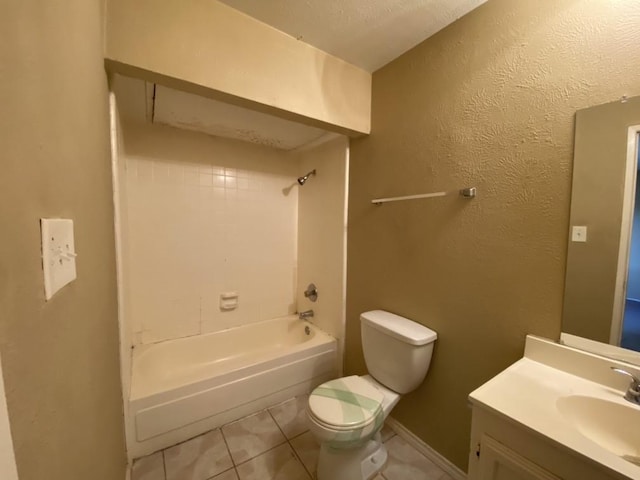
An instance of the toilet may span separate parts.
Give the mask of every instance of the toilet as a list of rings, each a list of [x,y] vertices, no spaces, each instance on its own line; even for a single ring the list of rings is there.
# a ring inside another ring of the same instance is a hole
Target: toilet
[[[380,431],[384,421],[403,395],[416,389],[423,381],[428,371],[437,334],[432,330],[408,319],[382,310],[363,312],[360,317],[362,346],[369,375],[344,377],[321,384],[310,394],[307,407],[307,414],[310,430],[320,444],[317,472],[317,480],[370,480],[381,470],[387,461],[387,451],[381,440]]]

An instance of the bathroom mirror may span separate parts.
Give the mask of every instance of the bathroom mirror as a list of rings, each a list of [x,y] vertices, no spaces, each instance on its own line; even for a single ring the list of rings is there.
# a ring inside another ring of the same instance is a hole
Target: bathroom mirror
[[[638,174],[638,140],[640,132],[640,96],[577,111],[576,116],[575,143],[566,275],[561,342],[640,364],[640,186],[636,189]]]

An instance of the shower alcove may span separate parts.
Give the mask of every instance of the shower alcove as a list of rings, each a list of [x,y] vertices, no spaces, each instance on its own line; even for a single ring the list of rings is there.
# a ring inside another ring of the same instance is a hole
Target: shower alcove
[[[122,372],[128,452],[130,459],[143,456],[309,390],[340,373],[345,314],[346,209],[349,142],[344,136],[244,108],[116,74],[111,80],[112,141]],[[313,303],[303,293],[314,282],[320,294]],[[297,312],[314,309],[309,325],[297,318]],[[295,180],[315,169],[317,173],[301,185]]]

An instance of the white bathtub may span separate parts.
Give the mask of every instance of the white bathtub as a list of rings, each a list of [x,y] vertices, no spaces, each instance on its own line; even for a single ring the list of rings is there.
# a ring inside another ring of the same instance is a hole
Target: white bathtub
[[[288,316],[219,332],[135,347],[133,354],[132,380],[130,398],[130,420],[135,439],[129,447],[129,456],[135,458],[180,442],[211,429],[287,399],[308,392],[320,383],[338,375],[337,341],[311,324],[300,320],[295,316]]]

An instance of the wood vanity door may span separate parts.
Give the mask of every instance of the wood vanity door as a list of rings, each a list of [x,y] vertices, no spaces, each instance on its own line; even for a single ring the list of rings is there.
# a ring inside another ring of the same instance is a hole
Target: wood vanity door
[[[554,475],[485,434],[482,434],[481,443],[480,457],[478,465],[479,480],[562,480]]]

